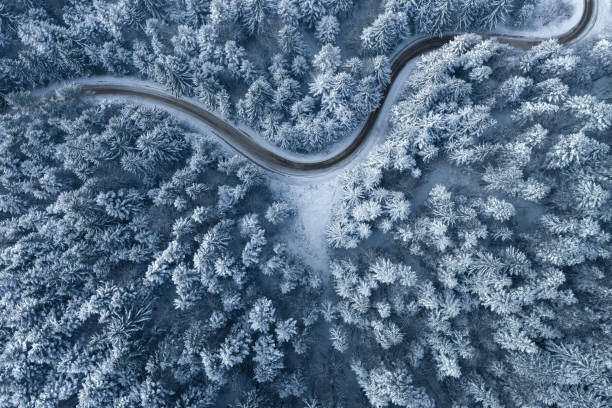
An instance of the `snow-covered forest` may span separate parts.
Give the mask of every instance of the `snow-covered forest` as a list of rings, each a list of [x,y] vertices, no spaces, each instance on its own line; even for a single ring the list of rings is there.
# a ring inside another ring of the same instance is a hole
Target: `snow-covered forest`
[[[405,39],[416,33],[441,33],[447,31],[489,30],[505,20],[527,26],[536,14],[538,0],[277,0],[117,0],[93,1],[71,0],[48,2],[41,0],[14,0],[0,5],[0,70],[5,73],[0,79],[0,91],[27,89],[52,81],[100,73],[147,78],[164,85],[179,95],[193,96],[226,119],[243,123],[253,128],[271,142],[285,149],[303,152],[318,151],[348,135],[376,108],[381,94],[389,79],[388,54]],[[556,13],[568,5],[559,1],[549,12]]]
[[[549,39],[523,51],[507,41],[480,37],[497,30],[544,31],[580,14],[591,1],[507,0],[5,0],[0,5],[0,408],[193,408],[216,407],[239,408],[466,407],[603,408],[612,406],[612,61],[611,4],[597,0],[592,27],[572,45]],[[378,108],[382,135],[338,172],[318,173],[306,179],[269,173],[245,152],[235,153],[219,137],[220,129],[202,129],[159,107],[137,101],[92,96],[70,81],[97,76],[147,82],[196,101],[217,117],[273,144],[277,152],[315,157],[335,145],[349,142]],[[397,51],[416,38],[458,33],[450,42],[417,58],[403,77],[391,68]],[[320,184],[329,190],[306,202],[293,193]],[[379,109],[391,86],[402,88],[389,110]],[[302,233],[310,225],[326,224],[320,235]],[[305,248],[324,248],[313,256]]]
[[[612,171],[610,140],[612,125],[611,83],[612,41],[600,40],[579,51],[564,49],[554,42],[546,42],[525,53],[469,34],[422,58],[392,112],[390,137],[371,154],[365,163],[344,175],[341,203],[328,230],[328,243],[337,249],[331,270],[338,301],[333,338],[342,337],[342,351],[353,356],[377,356],[369,362],[353,362],[352,368],[372,406],[384,406],[394,398],[380,382],[381,378],[397,378],[397,370],[407,370],[442,381],[446,388],[426,382],[423,389],[441,406],[451,406],[451,401],[468,406],[500,407],[505,406],[602,407],[612,403],[612,354],[610,266],[610,238]]]

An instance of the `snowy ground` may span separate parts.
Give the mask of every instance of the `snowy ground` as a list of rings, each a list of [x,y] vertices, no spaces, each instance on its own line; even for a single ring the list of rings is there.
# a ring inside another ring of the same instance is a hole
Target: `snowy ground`
[[[578,23],[584,11],[584,0],[540,0],[537,5],[534,15],[534,20],[530,22],[530,26],[523,28],[512,27],[511,25],[501,25],[495,28],[494,32],[509,34],[533,36],[539,36],[543,38],[558,36],[568,31]],[[557,15],[552,17],[548,14],[560,8],[560,1],[570,6],[569,15]]]
[[[551,20],[546,24],[538,24],[537,19],[534,23],[533,27],[520,29],[515,27],[500,25],[494,31],[498,33],[526,36],[538,36],[544,38],[554,37],[570,30],[580,19],[584,10],[584,0],[562,0],[572,6],[572,14],[569,16],[561,16]],[[612,0],[598,0],[595,15],[595,20],[591,26],[592,28],[581,35],[579,40],[595,37],[602,34],[609,35],[612,22]],[[558,0],[541,0],[540,7],[544,9],[547,3],[560,1]]]
[[[611,32],[610,32],[612,25],[612,0],[598,0],[598,8],[596,16],[596,20],[593,29],[588,33],[588,37],[606,36],[610,38]]]
[[[285,243],[292,252],[300,256],[310,266],[325,276],[329,263],[329,255],[325,237],[325,230],[330,220],[333,204],[337,201],[339,191],[341,187],[337,177],[323,182],[298,185],[289,185],[279,180],[271,180],[270,186],[273,191],[281,194],[292,206],[296,212],[296,216],[283,235],[286,239]]]

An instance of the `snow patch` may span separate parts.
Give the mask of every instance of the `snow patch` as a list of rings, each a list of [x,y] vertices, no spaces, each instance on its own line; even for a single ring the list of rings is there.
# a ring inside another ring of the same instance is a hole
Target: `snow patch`
[[[329,267],[330,257],[326,240],[326,229],[331,219],[333,205],[337,200],[339,190],[341,186],[339,176],[335,178],[319,183],[289,185],[281,180],[271,179],[269,185],[271,190],[283,197],[295,211],[295,217],[283,234],[286,239],[285,243],[292,252],[299,256],[311,267],[316,271],[320,272],[323,279],[327,277]]]
[[[533,27],[517,28],[510,25],[501,25],[495,28],[495,32],[502,34],[507,34],[523,36],[547,38],[559,36],[571,30],[580,20],[584,12],[584,0],[563,0],[563,2],[568,4],[572,9],[572,16],[560,16],[547,22],[546,24],[542,24],[542,18],[539,25],[537,19]],[[589,28],[574,42],[582,41],[586,38],[591,38],[603,35],[609,35],[612,22],[612,0],[597,0],[593,18]],[[554,3],[561,0],[542,0],[539,6],[543,11],[548,3]]]
[[[589,35],[596,37],[601,36],[605,36],[609,37],[611,35],[612,19],[612,0],[599,0],[598,2],[596,14],[594,18],[596,19],[594,26]]]
[[[584,11],[584,0],[538,0],[534,13],[527,26],[517,28],[510,25],[500,25],[494,29],[502,33],[537,36],[544,38],[559,36],[571,30],[580,20]],[[567,6],[568,14],[554,15],[550,14],[555,13],[562,12]]]

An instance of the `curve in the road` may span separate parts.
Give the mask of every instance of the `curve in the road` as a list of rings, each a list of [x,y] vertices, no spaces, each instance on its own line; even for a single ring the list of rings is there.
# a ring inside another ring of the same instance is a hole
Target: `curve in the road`
[[[407,45],[393,60],[391,68],[391,81],[385,91],[378,108],[370,114],[361,130],[351,142],[339,152],[331,157],[315,161],[302,161],[286,157],[261,145],[246,133],[195,103],[175,96],[167,92],[147,87],[122,84],[81,84],[81,90],[101,96],[121,96],[134,97],[184,112],[204,123],[213,129],[217,135],[235,150],[260,166],[275,173],[293,176],[309,176],[340,167],[357,154],[364,145],[378,118],[391,89],[399,74],[409,61],[429,51],[439,48],[453,39],[455,35],[446,35],[439,37],[422,39]],[[578,23],[567,32],[553,38],[563,44],[571,43],[587,30],[594,19],[597,0],[584,0],[584,11]],[[525,49],[535,46],[546,39],[507,35],[485,34],[484,38],[494,38],[501,42]]]

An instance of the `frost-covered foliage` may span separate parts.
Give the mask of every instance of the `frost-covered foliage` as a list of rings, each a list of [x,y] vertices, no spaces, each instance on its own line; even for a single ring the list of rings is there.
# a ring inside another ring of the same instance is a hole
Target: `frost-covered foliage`
[[[353,363],[353,371],[372,406],[430,406],[433,400],[440,406],[606,407],[612,405],[612,352],[610,250],[612,159],[610,137],[612,130],[612,105],[609,98],[612,46],[608,40],[595,41],[579,50],[565,49],[550,40],[525,53],[469,34],[424,57],[413,71],[402,97],[392,111],[390,137],[370,155],[366,162],[345,174],[341,200],[327,234],[330,245],[337,248],[331,268],[337,298],[331,335],[336,350],[350,360],[368,356],[370,361]],[[406,374],[410,405],[394,401],[396,382]]]
[[[318,275],[294,253],[291,202],[271,191],[263,174],[248,160],[228,153],[214,138],[195,134],[160,110],[82,99],[78,87],[61,87],[51,98],[33,96],[26,90],[55,81],[98,74],[142,77],[162,84],[178,95],[193,97],[226,119],[248,125],[280,147],[309,153],[327,147],[357,127],[378,105],[390,80],[389,55],[409,34],[488,30],[501,23],[523,26],[545,14],[566,13],[565,1],[533,0],[30,0],[0,3],[0,406],[9,408],[92,407],[150,408],[255,407],[339,408],[344,407],[608,407],[612,405],[612,292],[610,266],[612,90],[612,42],[603,39],[570,51],[550,41],[524,52],[468,34],[420,60],[392,114],[389,137],[361,164],[343,176],[340,197],[327,233],[332,259],[328,274]]]
[[[194,97],[226,119],[245,123],[270,141],[285,149],[306,152],[321,150],[352,131],[377,107],[388,80],[387,54],[410,32],[436,33],[445,30],[490,28],[535,0],[386,0],[381,3],[362,0],[88,0],[84,1],[62,0],[50,2],[14,0],[0,4],[0,92],[29,89],[40,84],[92,74],[105,74],[137,76],[158,82],[178,94]]]
[[[346,21],[355,7],[352,0],[278,0],[158,0],[152,1],[108,0],[78,2],[66,1],[63,8],[60,4],[34,5],[20,1],[10,2],[0,8],[0,19],[8,29],[2,31],[0,70],[0,91],[27,89],[51,81],[96,73],[138,76],[161,83],[177,94],[194,97],[226,119],[242,122],[282,148],[306,152],[321,149],[345,135],[377,106],[386,83],[387,60],[384,55],[360,56],[358,48],[343,49],[337,38],[342,32],[340,23]]]
[[[0,119],[0,406],[5,407],[203,407],[240,398],[241,393],[257,388],[276,406],[301,396],[308,385],[300,380],[304,359],[309,360],[309,333],[317,326],[317,317],[309,314],[317,298],[318,279],[275,238],[291,209],[269,193],[258,170],[244,159],[224,153],[213,139],[191,133],[165,113],[147,108],[104,103],[95,105],[73,99],[74,89],[61,89],[53,99],[37,99],[27,94],[8,95],[9,109]],[[221,396],[231,388],[236,396]]]

